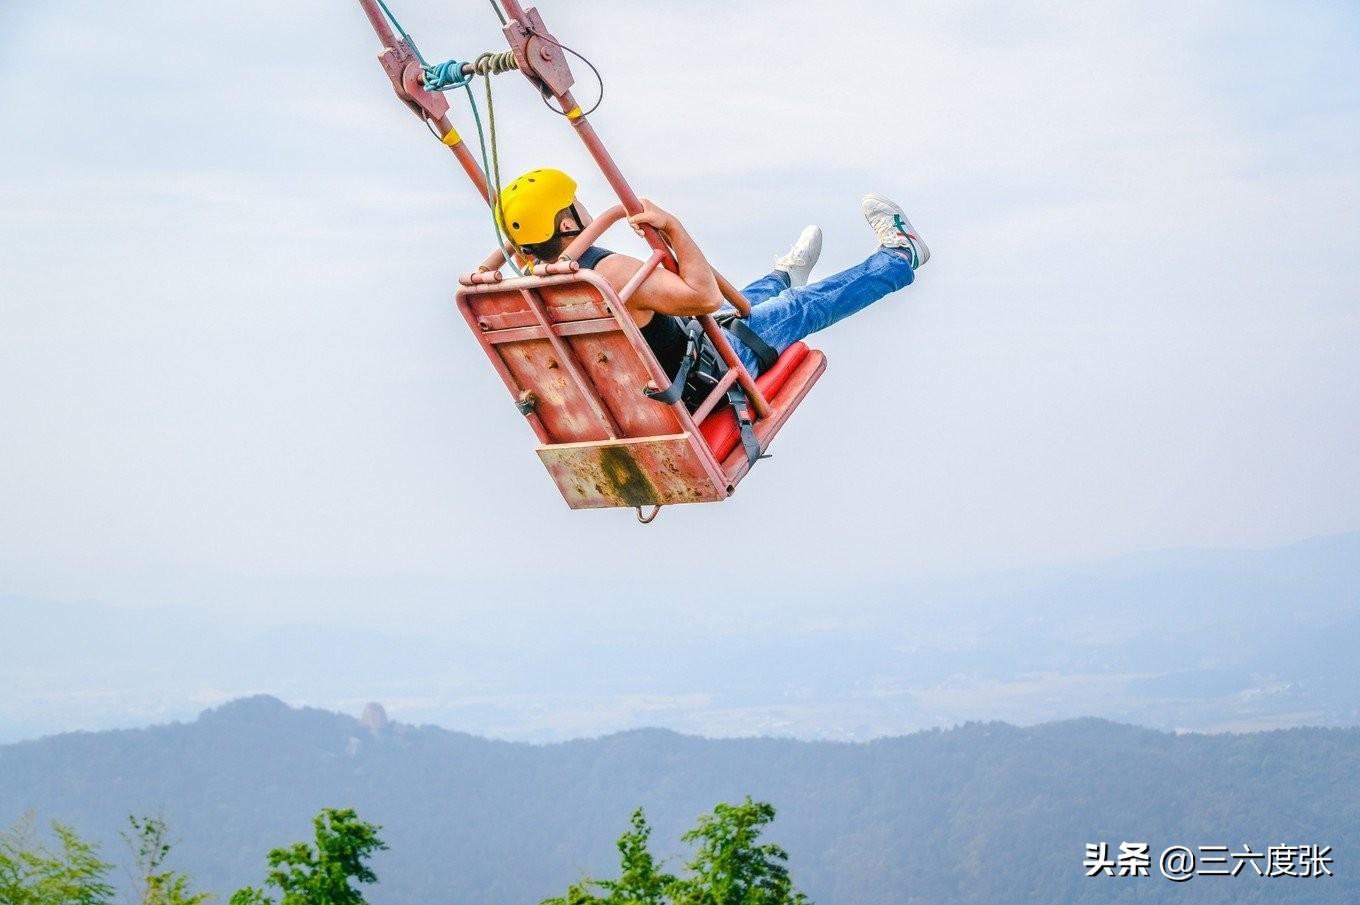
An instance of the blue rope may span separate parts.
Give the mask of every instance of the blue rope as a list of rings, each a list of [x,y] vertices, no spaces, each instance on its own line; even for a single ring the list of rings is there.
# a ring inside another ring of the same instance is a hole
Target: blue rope
[[[457,60],[450,60],[433,66],[423,65],[423,87],[428,91],[446,91],[462,87],[467,87],[473,78],[473,74],[464,74],[462,68],[464,64]]]
[[[428,68],[428,64],[424,59],[419,49],[394,14],[383,0],[377,0],[378,5],[382,8],[383,12],[403,39],[414,52],[423,67]]]
[[[376,1],[395,29],[415,54],[422,67],[423,84],[426,90],[432,91],[436,90],[443,91],[461,87],[465,90],[473,115],[478,135],[483,172],[489,174],[491,170],[489,164],[485,136],[478,108],[470,86],[473,76],[462,74],[462,64],[453,59],[432,67],[425,59],[419,49],[384,0]],[[498,248],[503,247],[504,240],[493,208],[492,221]],[[507,264],[518,276],[523,273],[511,258],[507,258]]]
[[[417,45],[384,0],[376,0],[386,17],[404,41],[415,54],[422,67],[423,87],[428,91],[443,91],[466,86],[471,80],[472,76],[462,74],[462,63],[456,60],[449,60],[432,66],[426,61]]]

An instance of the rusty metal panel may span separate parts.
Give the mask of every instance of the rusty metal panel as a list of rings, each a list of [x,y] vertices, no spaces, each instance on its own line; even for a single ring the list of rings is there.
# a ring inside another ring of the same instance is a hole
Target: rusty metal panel
[[[533,288],[542,299],[550,323],[559,323],[608,317],[612,317],[608,304],[602,299],[599,291],[590,283],[582,281],[555,285],[542,282]],[[475,293],[468,300],[477,326],[484,331],[518,328],[537,324],[538,320],[518,288],[510,288],[493,292]]]
[[[539,322],[520,291],[516,289],[488,292],[459,292],[467,306],[471,321],[483,332],[493,330],[531,326]]]
[[[652,378],[623,333],[616,331],[611,333],[571,336],[566,341],[594,388],[600,400],[609,410],[624,437],[650,437],[682,433],[684,429],[673,407],[650,399],[643,395],[643,391]]]
[[[573,508],[627,507],[720,501],[728,495],[727,487],[715,483],[709,475],[696,439],[691,433],[660,437],[539,446],[538,453],[569,506]]]
[[[546,430],[550,442],[574,442],[603,439],[610,435],[595,413],[594,407],[575,384],[556,351],[546,339],[499,344],[489,351],[502,361],[514,385],[511,392],[520,397],[515,390],[528,391],[535,404],[533,410]]]
[[[580,281],[576,282],[541,285],[538,291],[543,300],[551,321],[556,323],[613,316],[608,306],[598,289],[589,282]]]

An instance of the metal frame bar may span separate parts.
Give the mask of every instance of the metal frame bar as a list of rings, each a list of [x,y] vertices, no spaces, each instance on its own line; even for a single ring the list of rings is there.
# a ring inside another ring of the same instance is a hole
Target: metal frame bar
[[[494,368],[513,397],[518,399],[525,388],[520,387],[515,377],[500,356],[485,342],[486,333],[481,329],[469,304],[467,294],[470,290],[465,287],[456,292],[456,306],[466,321],[471,331],[483,347]],[[552,439],[541,419],[533,410],[524,415],[541,444],[548,444]]]
[[[561,336],[553,329],[554,325],[549,319],[545,307],[534,286],[523,286],[519,291],[547,334],[547,339],[578,390],[587,400],[591,409],[599,420],[611,439],[618,439],[622,432],[612,416],[607,411],[600,402],[598,392],[577,367],[574,354],[568,349]]]
[[[560,336],[583,336],[617,331],[616,321],[611,317],[605,317],[586,320],[555,323],[552,329]],[[495,345],[512,342],[534,339],[546,339],[548,334],[539,324],[530,326],[513,327],[487,331],[483,333],[488,343]]]
[[[739,373],[735,370],[729,369],[719,380],[713,389],[693,414],[694,421],[701,425],[705,418],[716,408],[737,378]]]
[[[640,267],[637,271],[622,288],[618,294],[620,301],[626,304],[629,299],[663,261],[663,255],[659,252],[654,252]]]

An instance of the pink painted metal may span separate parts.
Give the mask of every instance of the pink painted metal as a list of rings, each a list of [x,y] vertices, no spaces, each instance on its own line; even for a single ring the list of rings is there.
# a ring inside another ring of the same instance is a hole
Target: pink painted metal
[[[506,7],[510,20],[503,30],[521,72],[532,73],[555,96],[559,97],[569,92],[574,82],[567,59],[560,45],[548,32],[536,8],[522,11],[516,2],[512,13],[509,3]],[[563,111],[570,109],[564,106]]]
[[[611,440],[621,435],[617,424],[600,402],[592,387],[586,380],[561,335],[554,329],[541,298],[532,286],[520,289],[522,297],[546,332],[546,338],[556,355],[549,364],[549,368],[561,367],[569,376]]]
[[[738,376],[738,372],[734,370],[728,370],[719,380],[710,394],[693,413],[692,417],[698,423],[702,423],[705,419],[721,401]]]
[[[714,276],[719,286],[720,291],[726,301],[733,305],[742,318],[748,317],[751,313],[751,307],[749,302],[740,291],[717,270],[713,269]]]
[[[618,293],[620,300],[626,303],[641,285],[661,264],[664,258],[662,252],[654,252],[639,268]]]
[[[601,237],[603,233],[617,223],[628,214],[622,205],[616,205],[607,209],[588,223],[582,230],[566,247],[563,252],[563,257],[575,260]]]
[[[542,270],[543,274],[557,274],[574,273],[580,269],[580,265],[574,261],[561,260],[543,265]]]
[[[421,67],[414,47],[396,35],[375,0],[359,0],[361,6],[375,31],[383,48],[378,55],[379,61],[391,81],[396,96],[420,118],[430,123],[441,139],[451,134],[453,127],[447,115],[449,108],[448,100],[440,93],[426,91],[423,86]],[[489,183],[479,164],[463,142],[445,143],[486,203],[490,203]]]

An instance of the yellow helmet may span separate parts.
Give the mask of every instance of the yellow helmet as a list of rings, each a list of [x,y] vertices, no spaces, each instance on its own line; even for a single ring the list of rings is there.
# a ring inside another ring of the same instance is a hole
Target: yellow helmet
[[[563,171],[543,167],[523,174],[502,189],[498,210],[502,227],[514,244],[521,246],[543,242],[553,237],[557,228],[556,215],[574,202],[577,183]]]

